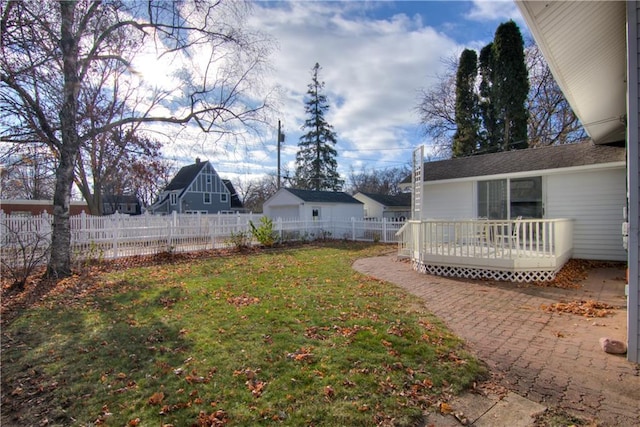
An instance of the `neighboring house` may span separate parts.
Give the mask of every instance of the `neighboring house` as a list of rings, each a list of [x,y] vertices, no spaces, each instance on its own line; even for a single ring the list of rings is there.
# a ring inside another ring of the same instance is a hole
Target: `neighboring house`
[[[135,195],[108,195],[102,197],[102,213],[105,215],[109,215],[117,212],[121,214],[137,215],[141,214],[141,203]]]
[[[186,213],[217,213],[231,210],[232,194],[225,182],[221,179],[209,161],[201,161],[196,158],[196,163],[183,167],[160,194],[157,201],[149,207],[148,211],[155,214]]]
[[[588,141],[580,143],[518,150],[429,162],[424,164],[421,213],[422,219],[464,220],[476,218],[486,218],[490,220],[567,218],[573,221],[573,258],[624,261],[627,255],[623,247],[621,227],[626,199],[625,147],[621,146],[596,145]],[[403,181],[403,185],[410,185],[410,177]]]
[[[613,141],[626,141],[628,204],[628,266],[629,270],[627,311],[628,341],[627,360],[640,363],[640,166],[640,1],[616,2],[556,2],[518,1],[517,4],[537,44],[545,57],[556,80],[589,135],[597,145]]]
[[[6,199],[4,200],[0,200],[0,211],[1,211],[8,215],[17,215],[28,216],[39,215],[45,212],[53,214],[53,200],[38,200],[16,199]],[[89,209],[87,205],[84,201],[70,201],[70,215],[78,215],[82,213],[88,213]]]
[[[222,180],[230,194],[230,210],[236,212],[244,212],[245,210],[241,200],[234,187],[230,180],[226,179]]]
[[[344,192],[336,192],[305,190],[286,188],[281,188],[263,204],[263,211],[265,215],[271,218],[296,219],[332,219],[363,218],[364,214],[363,203]]]
[[[353,197],[364,204],[364,214],[365,218],[386,219],[401,221],[411,217],[411,193],[402,193],[395,195],[378,194],[358,192]]]

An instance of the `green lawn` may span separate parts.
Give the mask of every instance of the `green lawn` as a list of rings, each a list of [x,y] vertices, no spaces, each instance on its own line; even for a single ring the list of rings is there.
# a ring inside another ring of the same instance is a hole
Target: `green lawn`
[[[389,246],[335,242],[328,244],[212,258],[105,273],[96,278],[91,292],[58,295],[23,313],[2,331],[2,366],[3,422],[37,426],[45,417],[51,425],[161,426],[274,425],[302,426],[417,425],[425,410],[435,411],[448,394],[464,389],[484,372],[480,365],[463,350],[461,341],[446,330],[436,318],[420,309],[415,298],[389,284],[363,276],[350,268],[353,260],[394,249]]]

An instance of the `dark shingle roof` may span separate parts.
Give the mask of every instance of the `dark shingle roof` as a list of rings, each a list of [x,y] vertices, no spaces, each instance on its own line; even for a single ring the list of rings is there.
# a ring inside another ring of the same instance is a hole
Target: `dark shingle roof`
[[[231,208],[243,208],[243,205],[235,189],[230,180],[226,179],[222,179],[223,182],[230,193],[231,197],[230,199],[231,205],[230,203]]]
[[[306,190],[287,188],[286,190],[306,202],[310,202],[341,203],[350,203],[361,204],[363,203],[344,192],[336,192],[322,191]]]
[[[611,145],[595,145],[591,141],[587,142],[518,150],[429,162],[424,163],[424,181],[432,181],[511,173],[573,167],[625,161],[625,148]],[[411,183],[411,175],[402,182]]]
[[[201,161],[194,164],[182,167],[176,175],[167,186],[164,191],[171,191],[183,189],[187,187],[192,182],[202,169],[209,161]]]
[[[379,203],[385,206],[392,207],[411,207],[411,193],[402,193],[395,195],[390,195],[367,193],[362,193],[362,194]]]

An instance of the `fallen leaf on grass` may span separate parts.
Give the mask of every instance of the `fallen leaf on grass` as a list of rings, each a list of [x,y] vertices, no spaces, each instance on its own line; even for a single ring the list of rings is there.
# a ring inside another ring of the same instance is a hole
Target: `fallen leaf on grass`
[[[335,395],[335,391],[332,386],[327,385],[324,389],[324,395],[330,399],[334,397]]]
[[[156,392],[148,399],[148,403],[151,405],[158,405],[161,403],[165,396],[163,392]]]

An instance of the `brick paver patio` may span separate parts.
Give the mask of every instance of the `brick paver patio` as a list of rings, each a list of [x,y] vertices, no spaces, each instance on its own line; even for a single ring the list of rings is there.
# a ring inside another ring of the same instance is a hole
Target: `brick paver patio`
[[[595,421],[604,426],[640,426],[640,379],[638,365],[626,361],[625,357],[604,353],[599,346],[599,338],[605,336],[626,341],[626,302],[624,295],[623,271],[593,270],[581,290],[554,289],[508,283],[499,283],[432,276],[414,272],[408,262],[398,262],[395,255],[356,260],[354,267],[357,271],[392,283],[403,288],[420,299],[426,308],[444,321],[449,328],[468,343],[470,349],[493,370],[501,374],[505,387],[529,399],[550,407],[559,407],[574,415]],[[592,299],[621,307],[610,317],[590,319],[574,314],[546,312],[539,307],[563,300],[568,301]]]

